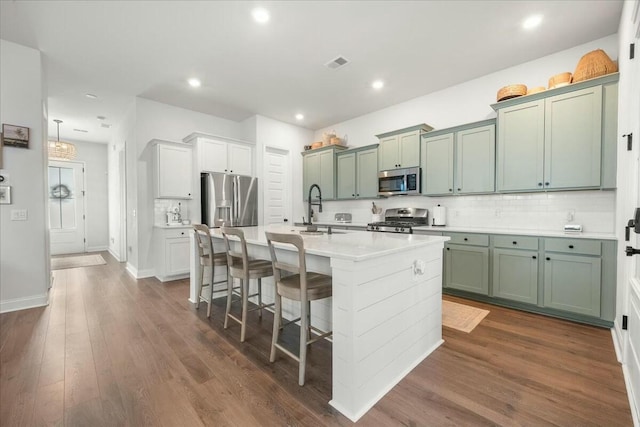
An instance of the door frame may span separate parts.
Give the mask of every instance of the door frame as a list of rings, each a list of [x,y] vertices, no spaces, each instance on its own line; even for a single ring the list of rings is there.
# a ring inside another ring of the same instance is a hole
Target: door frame
[[[87,238],[86,219],[87,210],[86,201],[86,164],[84,161],[52,159],[48,159],[47,166],[47,177],[48,175],[48,168],[51,166],[58,167],[62,167],[66,164],[73,163],[78,164],[82,166],[82,190],[83,194],[82,201],[82,212],[83,218],[82,222],[83,238],[83,247],[82,254],[87,252]],[[49,234],[51,236],[52,232],[50,225],[50,211],[48,199],[49,199],[48,195],[49,189],[47,189],[47,219]],[[49,248],[51,253],[51,237],[49,238]],[[51,163],[57,163],[62,166],[58,166]],[[51,256],[50,252],[49,256]]]
[[[285,179],[284,184],[284,194],[286,199],[283,204],[285,205],[285,218],[287,218],[290,224],[293,225],[292,215],[293,217],[293,200],[291,194],[293,189],[291,183],[293,175],[293,163],[291,154],[291,150],[281,147],[273,145],[264,145],[262,156],[263,158],[262,163],[262,178],[265,184],[263,191],[259,191],[260,194],[265,194],[264,189],[266,189],[266,183],[267,165],[266,161],[268,152],[276,152],[285,155],[287,158],[286,166],[288,175],[288,179]],[[266,199],[263,195],[262,207],[263,205],[262,220],[262,224],[266,224]]]

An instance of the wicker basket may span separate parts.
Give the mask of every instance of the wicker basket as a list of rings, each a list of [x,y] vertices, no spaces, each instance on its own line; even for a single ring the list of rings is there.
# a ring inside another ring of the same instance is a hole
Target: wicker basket
[[[572,80],[572,74],[569,72],[565,72],[558,74],[551,77],[548,82],[548,88],[551,89],[560,87],[565,86],[570,84]]]
[[[527,92],[527,86],[522,84],[516,84],[512,85],[509,85],[502,88],[498,91],[497,96],[497,102],[521,96],[525,95]]]
[[[527,91],[526,95],[529,95],[545,91],[547,89],[543,86],[539,86],[537,87],[529,88]]]
[[[605,52],[601,49],[597,49],[586,54],[580,59],[574,73],[573,82],[577,82],[591,79],[618,71],[617,64],[613,62]]]
[[[315,142],[311,144],[311,149],[315,149],[319,148],[323,146],[323,142],[321,141],[317,142]]]

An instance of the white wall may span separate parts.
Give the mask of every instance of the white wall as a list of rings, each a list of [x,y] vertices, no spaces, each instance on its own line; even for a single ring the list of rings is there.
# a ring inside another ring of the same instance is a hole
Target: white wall
[[[85,166],[85,184],[86,248],[88,252],[108,250],[108,227],[109,223],[108,214],[108,195],[107,176],[108,172],[107,165],[107,144],[102,144],[73,140],[72,142],[76,147],[76,156],[75,161],[84,162]]]
[[[425,122],[437,129],[445,128],[495,117],[495,111],[489,106],[496,101],[496,93],[500,87],[513,83],[523,83],[529,86],[545,86],[549,77],[561,72],[574,70],[581,56],[594,49],[603,48],[614,61],[618,56],[618,35],[613,35],[494,73],[372,113],[316,131],[313,140],[321,140],[323,131],[335,130],[339,136],[348,135],[348,146],[355,147],[378,143],[375,135]],[[404,206],[431,208],[439,203],[448,207],[448,224],[477,227],[506,228],[522,228],[530,230],[559,230],[567,221],[567,212],[572,211],[575,215],[574,223],[582,224],[585,231],[613,233],[615,224],[615,191],[581,191],[577,192],[559,192],[539,194],[429,197],[390,198],[376,203],[385,208]],[[335,212],[352,212],[355,221],[370,222],[370,201],[326,202],[324,213],[319,215],[319,220],[331,220]],[[304,213],[299,202],[295,206],[294,217],[298,218]]]
[[[0,312],[9,311],[48,304],[48,288],[50,281],[49,244],[46,212],[46,139],[43,132],[46,115],[46,95],[43,90],[41,56],[39,51],[0,39],[0,122],[28,127],[30,131],[29,149],[4,147],[2,174],[9,177],[8,182],[11,187],[12,205],[0,205]],[[11,210],[24,209],[28,211],[28,221],[10,221]]]

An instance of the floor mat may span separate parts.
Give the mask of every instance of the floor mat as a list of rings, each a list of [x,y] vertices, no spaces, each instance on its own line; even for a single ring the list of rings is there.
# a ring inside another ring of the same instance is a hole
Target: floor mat
[[[52,269],[55,270],[100,265],[107,264],[103,257],[99,254],[90,254],[92,255],[87,255],[64,257],[52,258],[51,261]]]
[[[489,314],[489,311],[458,303],[443,300],[442,307],[443,326],[445,326],[469,333]]]

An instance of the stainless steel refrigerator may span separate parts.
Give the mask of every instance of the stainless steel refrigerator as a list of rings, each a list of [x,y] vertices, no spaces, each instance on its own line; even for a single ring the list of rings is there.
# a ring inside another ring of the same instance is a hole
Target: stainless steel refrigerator
[[[258,181],[256,177],[210,172],[212,173],[201,173],[201,194],[202,222],[210,227],[233,226],[258,226]]]

